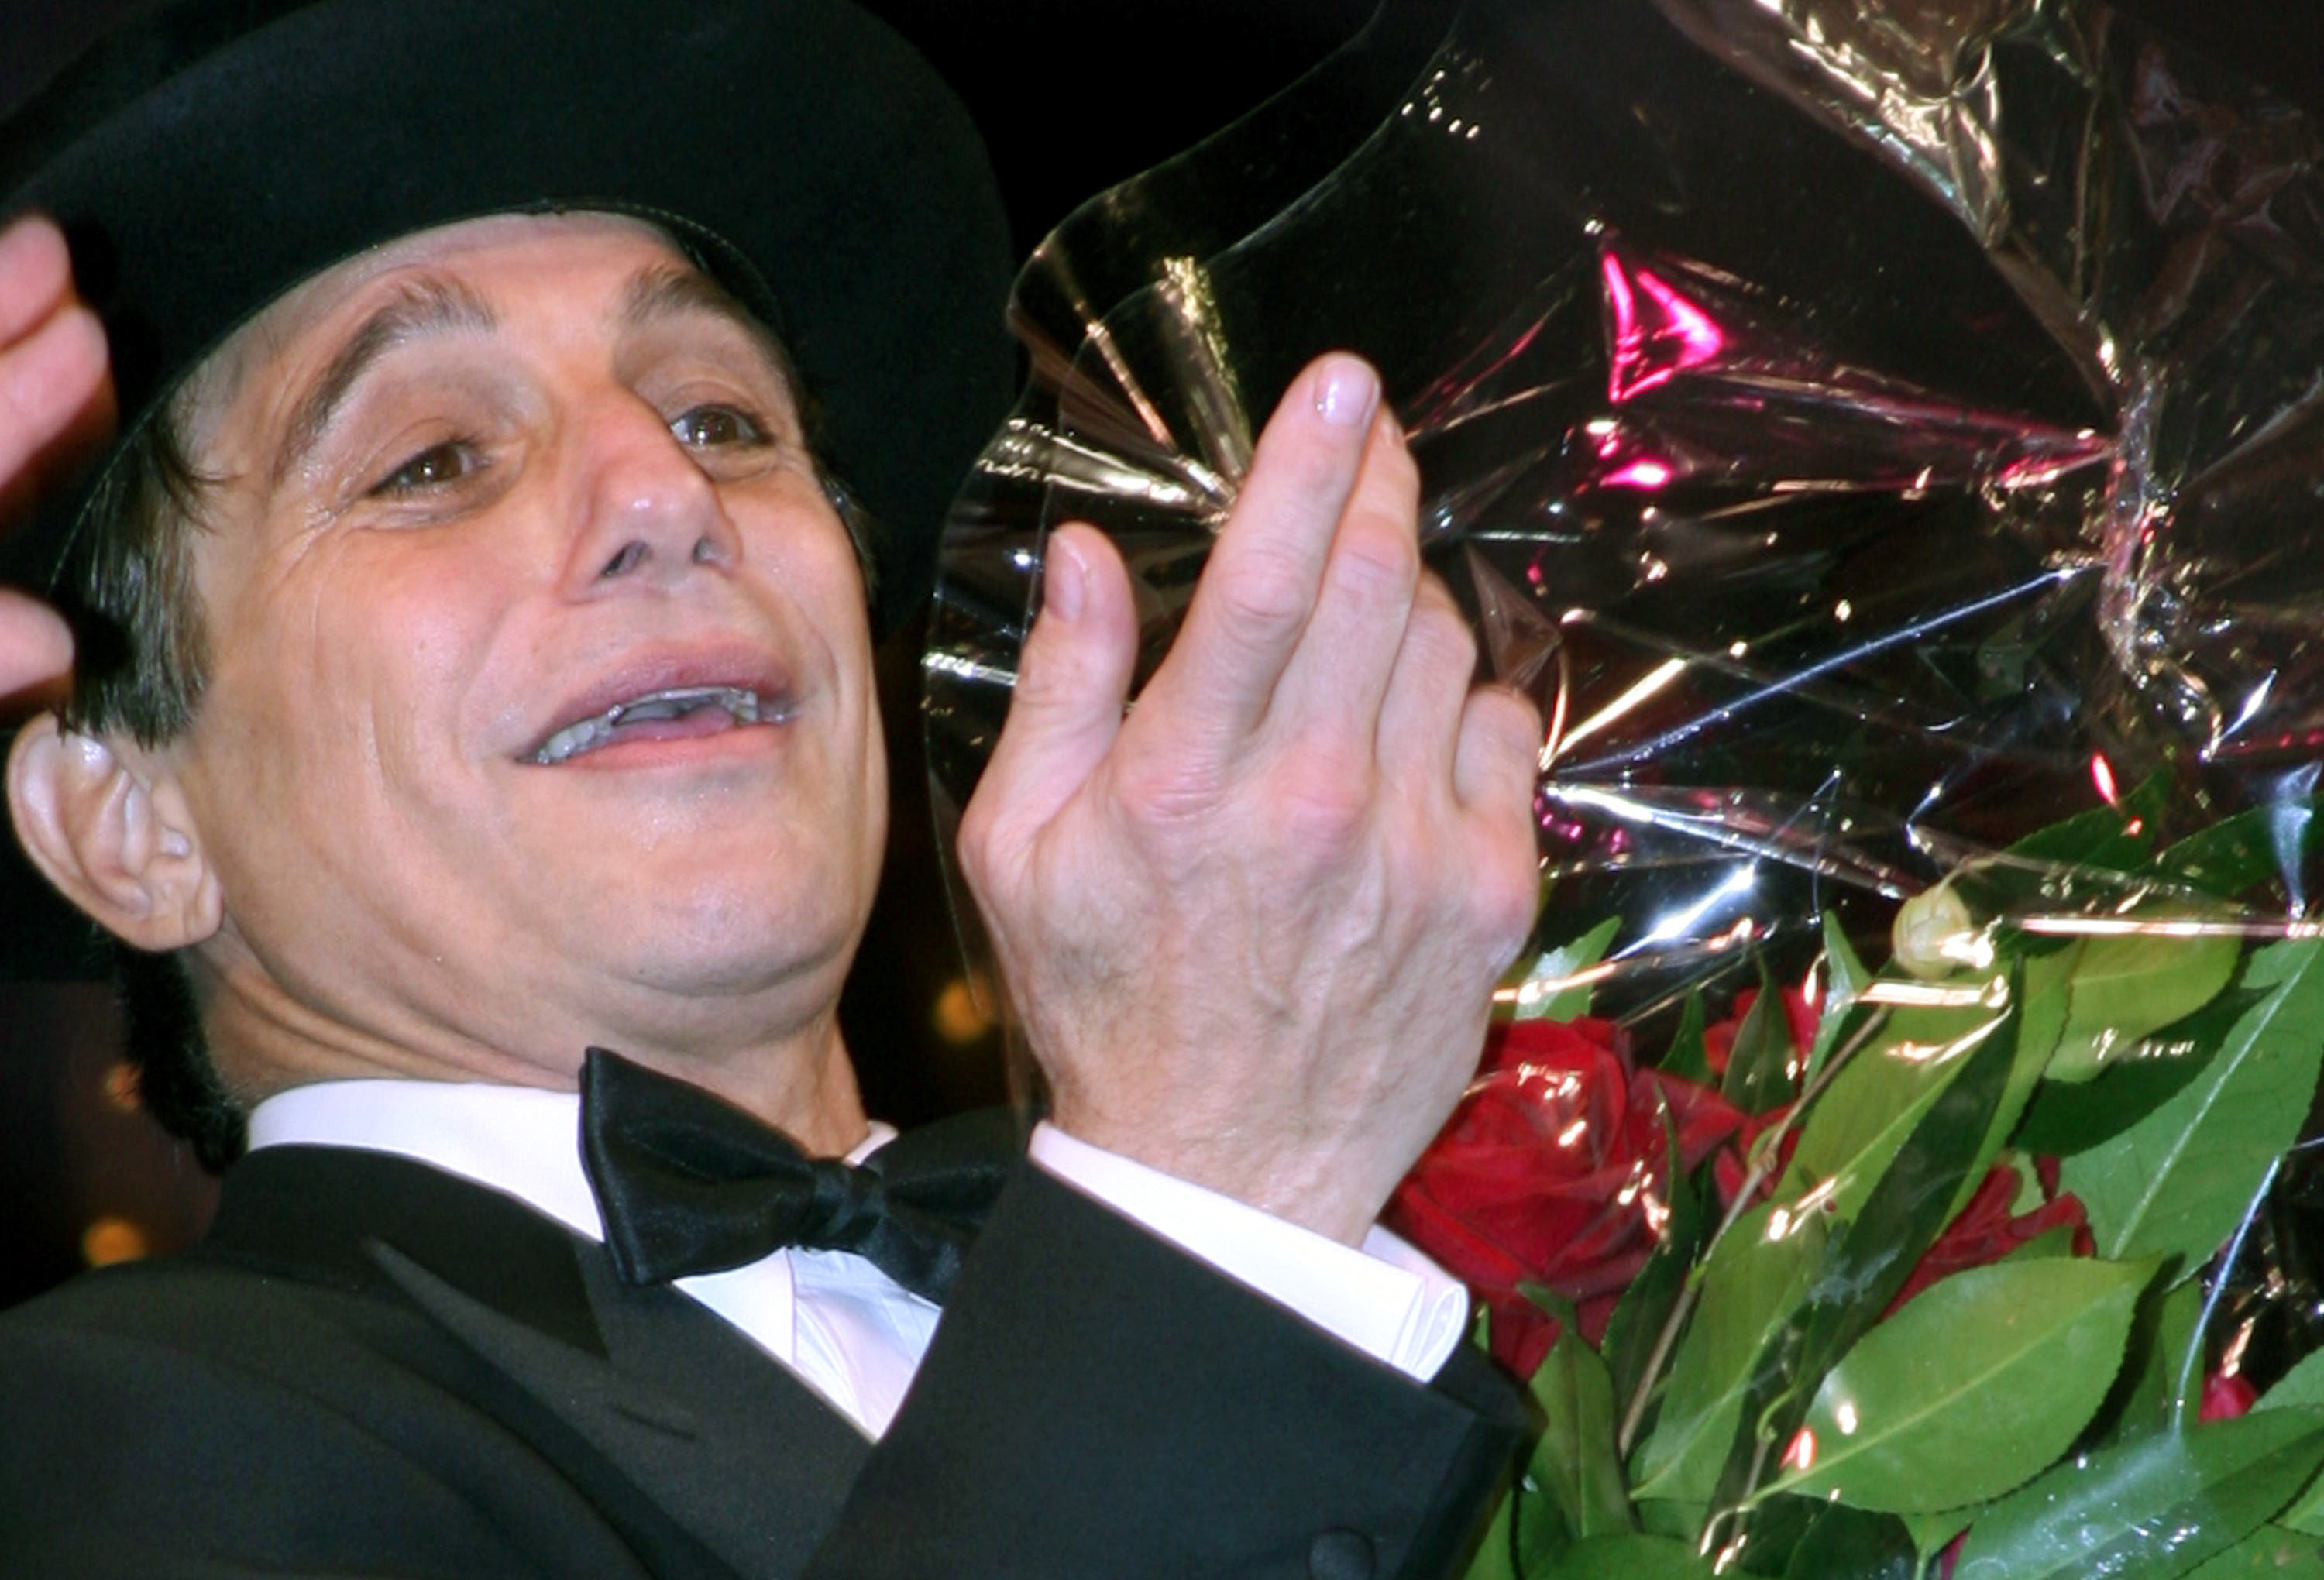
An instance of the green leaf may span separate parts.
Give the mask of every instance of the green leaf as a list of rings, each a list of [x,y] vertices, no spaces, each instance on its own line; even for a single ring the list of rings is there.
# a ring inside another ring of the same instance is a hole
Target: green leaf
[[[1831,1237],[1806,1298],[1764,1346],[1746,1385],[1736,1437],[1711,1502],[1717,1507],[1737,1507],[1754,1496],[1801,1423],[1825,1373],[1876,1321],[1941,1229],[1988,1129],[2015,1061],[2018,1026],[2024,997],[2022,970],[2013,974],[2006,1013],[1978,1043],[1866,1197],[1860,1213]]]
[[[1518,984],[1512,1018],[1520,1021],[1544,1019],[1566,1023],[1587,1012],[1591,987],[1588,982],[1574,984],[1572,979],[1600,961],[1618,929],[1618,918],[1609,916],[1579,939],[1539,955]]]
[[[1777,1188],[1778,1198],[1795,1199],[1830,1181],[1834,1213],[1850,1218],[1919,1122],[1966,1066],[1969,1056],[1997,1029],[1999,1018],[1995,1009],[1976,1004],[1948,1007],[1904,1007],[1894,1010],[1877,1039],[1856,1053],[1808,1110],[1793,1158]]]
[[[2200,1269],[2240,1220],[2280,1154],[2293,1143],[2315,1092],[2324,1052],[2324,940],[2284,940],[2254,954],[2246,971],[2246,985],[2273,991],[2236,1023],[2221,1050],[2197,1079],[2133,1127],[2103,1146],[2065,1160],[2061,1182],[2083,1200],[2100,1254],[2117,1260],[2153,1254],[2178,1257],[2182,1278]]]
[[[1647,1535],[1622,1535],[1585,1539],[1572,1546],[1545,1574],[1543,1580],[1712,1580],[1713,1573],[1710,1561],[1697,1555],[1691,1544],[1665,1538]]]
[[[2116,1382],[2116,1402],[2102,1444],[2124,1443],[2140,1435],[2169,1428],[2174,1420],[2195,1420],[2202,1378],[2201,1320],[2203,1291],[2198,1283],[2187,1282],[2160,1292],[2150,1290],[2134,1322],[2124,1373]]]
[[[1630,1531],[1636,1528],[1615,1447],[1615,1408],[1611,1386],[1601,1359],[1568,1324],[1531,1380],[1532,1392],[1544,1414],[1545,1428],[1530,1461],[1531,1476],[1558,1507],[1567,1529],[1579,1538]]]
[[[2324,1404],[2324,1350],[2306,1355],[2255,1403],[2253,1413],[2286,1410],[2318,1412]],[[2279,1524],[2313,1537],[2324,1536],[2324,1484],[2310,1485],[2276,1517]]]
[[[1715,1077],[1709,1066],[1704,1043],[1705,1013],[1700,991],[1690,988],[1683,1002],[1679,1024],[1659,1066],[1665,1072],[1706,1086],[1715,1085]]]
[[[1877,1511],[1927,1513],[1989,1500],[2030,1478],[2066,1451],[2105,1397],[2119,1366],[2138,1296],[2155,1267],[2070,1259],[2000,1264],[1965,1271],[1932,1285],[1863,1337],[1827,1375],[1803,1422],[1813,1457],[1771,1485]]]
[[[1513,1554],[1513,1520],[1519,1498],[1525,1494],[1515,1485],[1504,1493],[1464,1574],[1463,1580],[1521,1580]]]
[[[1637,1499],[1634,1503],[1644,1532],[1692,1544],[1700,1533],[1708,1517],[1708,1507],[1702,1503],[1657,1499]]]
[[[2324,1349],[2304,1355],[2257,1401],[2253,1408],[2257,1410],[2292,1406],[2324,1406]]]
[[[1978,915],[2011,914],[2027,902],[2041,901],[2062,881],[2074,885],[2076,892],[2087,896],[2127,893],[2131,877],[2149,865],[2151,843],[2144,831],[2152,821],[2138,819],[2139,832],[2131,832],[2133,820],[2113,806],[2101,806],[2035,831],[2010,845],[1995,859],[1964,867],[1949,878]],[[2121,885],[2107,882],[2107,874],[2121,874]]]
[[[2278,1511],[2275,1516],[2277,1523],[2311,1537],[2324,1537],[2324,1484],[2311,1484],[2292,1501],[2290,1506]]]
[[[1734,1518],[1707,1528],[1697,1546],[1714,1547],[1724,1572],[1780,1577],[1789,1574],[1801,1548],[1815,1525],[1832,1510],[1830,1504],[1778,1493],[1750,1507],[1734,1511]]]
[[[2168,770],[2158,767],[2120,798],[2116,808],[2126,821],[2126,831],[2148,843],[2147,837],[2142,831],[2163,823],[2172,806],[2175,791]]]
[[[2047,1072],[2052,1080],[2087,1082],[2115,1061],[2132,1056],[2149,1034],[2185,1018],[2220,994],[2242,957],[2242,940],[2230,936],[2139,935],[2089,938],[2072,971],[2070,1011]]]
[[[1528,1473],[1518,1478],[1522,1494],[1514,1506],[1508,1539],[1512,1566],[1518,1576],[1529,1577],[1542,1573],[1572,1545],[1576,1539],[1555,1499]]]
[[[2034,1098],[2016,1134],[2015,1144],[2027,1151],[2062,1157],[2090,1149],[2123,1133],[2188,1085],[2209,1064],[2236,1023],[2266,996],[2240,985],[2230,987],[2185,1020],[2146,1037],[2133,1058],[2116,1061],[2087,1084],[2045,1083]]]
[[[1741,1395],[1754,1360],[1772,1332],[1798,1303],[1825,1248],[1825,1222],[1820,1216],[1783,1219],[1783,1232],[1770,1237],[1775,1207],[1766,1203],[1744,1214],[1713,1247],[1703,1277],[1702,1295],[1674,1359],[1656,1426],[1638,1454],[1636,1495],[1701,1502],[1709,1497],[1737,1428]]]
[[[1956,1537],[1968,1528],[1975,1511],[1963,1509],[1921,1514],[1905,1514],[1898,1517],[1913,1541],[1923,1566],[1932,1563],[1936,1556]]]
[[[1671,1169],[1666,1217],[1657,1245],[1616,1301],[1600,1346],[1614,1391],[1618,1416],[1641,1385],[1648,1360],[1713,1227],[1702,1181]],[[1673,1127],[1665,1115],[1665,1131]]]
[[[1957,1194],[1948,1218],[1964,1209],[1991,1166],[2004,1152],[2035,1092],[2039,1089],[2069,1010],[2071,955],[2056,954],[2026,958],[2019,963],[2016,989],[2024,995],[2017,1024],[2015,1059],[1984,1137]]]
[[[2293,800],[2253,809],[2221,821],[2162,851],[2153,865],[2157,876],[2225,898],[2235,897],[2263,883],[2299,870],[2318,844],[2324,824],[2315,817],[2316,803],[2310,800]]]
[[[2202,1564],[2190,1573],[2189,1580],[2324,1580],[2324,1555],[2319,1555],[2317,1540],[2275,1524],[2264,1525],[2234,1547]]]
[[[2147,862],[2151,841],[2142,834],[2130,832],[2131,820],[2115,806],[2101,806],[2050,825],[2014,842],[2002,852],[2010,866],[2020,868],[2046,867],[2097,867],[2126,873],[2136,870]]]
[[[2112,1580],[2171,1580],[2241,1542],[2286,1502],[2324,1458],[2324,1414],[2290,1409],[2196,1426],[2182,1434],[2155,1431],[2117,1448],[2068,1461],[1976,1517],[1954,1572],[1954,1580],[2079,1580],[2098,1575]]]
[[[1854,950],[1833,913],[1827,911],[1821,918],[1827,988],[1813,1044],[1809,1051],[1802,1081],[1811,1083],[1851,1027],[1853,1008],[1873,978]]]
[[[1787,1103],[1794,1093],[1800,1051],[1794,1050],[1789,1017],[1784,1012],[1778,987],[1762,959],[1759,963],[1759,991],[1738,1027],[1729,1054],[1721,1086],[1722,1096],[1746,1114],[1762,1114]]]
[[[1915,1545],[1901,1522],[1894,1518],[1840,1504],[1821,1510],[1795,1547],[1784,1570],[1784,1580],[1914,1580],[1917,1567]]]

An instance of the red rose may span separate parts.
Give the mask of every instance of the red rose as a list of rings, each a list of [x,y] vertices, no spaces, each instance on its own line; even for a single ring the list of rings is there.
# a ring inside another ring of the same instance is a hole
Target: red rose
[[[1595,1342],[1616,1300],[1655,1245],[1667,1197],[1665,1110],[1675,1129],[1684,1166],[1692,1168],[1740,1126],[1744,1116],[1714,1092],[1694,1083],[1633,1066],[1622,1033],[1610,1023],[1585,1018],[1568,1024],[1533,1020],[1494,1027],[1482,1070],[1443,1131],[1399,1187],[1386,1213],[1387,1222],[1468,1283],[1490,1309],[1493,1353],[1519,1375],[1530,1375],[1556,1337],[1556,1326],[1517,1290],[1525,1282],[1541,1283],[1578,1304],[1583,1336]]]
[[[2199,1410],[2199,1421],[2205,1422],[2236,1418],[2247,1413],[2259,1398],[2258,1391],[2239,1373],[2215,1372],[2207,1376],[2202,1391]]]
[[[2076,1230],[2076,1254],[2086,1254],[2087,1230],[2084,1207],[2073,1194],[2055,1194],[2054,1185],[2046,1183],[2044,1205],[2022,1215],[2011,1210],[2019,1190],[2019,1175],[2012,1166],[1997,1163],[1987,1171],[1972,1198],[1922,1256],[1883,1316],[1890,1315],[1923,1290],[1950,1273],[1997,1262],[2023,1244],[2054,1227],[2071,1225]]]
[[[1750,988],[1738,992],[1728,1018],[1706,1027],[1702,1036],[1705,1062],[1713,1073],[1724,1075],[1737,1034],[1759,997],[1759,989]],[[1803,1055],[1813,1044],[1821,1015],[1819,1007],[1810,1003],[1803,994],[1791,987],[1778,988],[1779,999],[1794,1052]]]
[[[1712,1162],[1713,1179],[1722,1208],[1730,1209],[1749,1176],[1749,1161],[1761,1135],[1788,1118],[1792,1106],[1787,1104],[1760,1114],[1748,1115],[1728,1144],[1720,1148]],[[1775,1154],[1755,1191],[1755,1200],[1764,1200],[1771,1197],[1775,1184],[1797,1148],[1801,1131],[1795,1126],[1784,1131],[1775,1143]]]

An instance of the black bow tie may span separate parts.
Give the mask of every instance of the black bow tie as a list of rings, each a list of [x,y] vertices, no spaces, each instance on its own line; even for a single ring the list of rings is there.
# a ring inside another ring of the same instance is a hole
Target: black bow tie
[[[807,1155],[786,1135],[705,1091],[596,1048],[590,1048],[581,1078],[584,1163],[604,1222],[605,1241],[619,1275],[630,1283],[650,1283],[742,1266],[787,1246],[849,1251],[864,1256],[904,1288],[941,1302],[1022,1144],[1006,1110],[982,1111],[904,1134],[859,1165]]]

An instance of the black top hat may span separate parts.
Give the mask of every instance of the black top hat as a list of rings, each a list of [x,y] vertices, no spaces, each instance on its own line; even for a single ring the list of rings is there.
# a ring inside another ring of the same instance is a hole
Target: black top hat
[[[822,455],[881,526],[880,626],[896,626],[927,590],[945,509],[973,455],[1007,409],[1015,365],[1001,322],[1010,266],[1006,220],[982,145],[961,106],[926,62],[883,24],[843,0],[190,0],[151,8],[65,69],[0,128],[0,219],[37,207],[65,227],[80,289],[106,325],[125,436],[225,337],[290,288],[367,248],[421,229],[503,211],[593,209],[644,216],[673,234],[780,335],[822,414]],[[0,838],[0,976],[84,976],[104,960]],[[67,560],[107,457],[0,547],[0,578],[48,591]]]

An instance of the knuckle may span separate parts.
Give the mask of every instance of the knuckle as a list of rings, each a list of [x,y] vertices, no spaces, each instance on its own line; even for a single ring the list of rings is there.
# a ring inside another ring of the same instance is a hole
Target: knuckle
[[[1538,867],[1528,839],[1517,859],[1502,865],[1500,883],[1488,886],[1486,923],[1493,936],[1503,942],[1505,952],[1513,955],[1534,926],[1539,905]]]
[[[963,874],[972,888],[981,893],[990,892],[994,868],[997,818],[985,802],[973,799],[963,813],[956,838],[955,852]]]
[[[1473,693],[1469,706],[1480,735],[1480,745],[1497,778],[1504,775],[1513,783],[1521,784],[1528,799],[1543,730],[1540,712],[1529,700],[1503,687],[1489,686]]]
[[[1217,780],[1205,764],[1188,752],[1144,752],[1121,764],[1114,778],[1115,801],[1134,827],[1151,831],[1197,822],[1213,815],[1220,800]]]
[[[1448,602],[1429,599],[1416,602],[1407,630],[1407,642],[1432,673],[1451,672],[1465,676],[1474,671],[1478,651],[1474,633],[1457,610]]]
[[[1307,613],[1307,588],[1298,567],[1283,556],[1256,550],[1219,567],[1214,581],[1214,593],[1231,628],[1237,627],[1271,633],[1299,623]]]
[[[1342,531],[1331,556],[1329,574],[1334,586],[1367,602],[1407,602],[1420,574],[1416,538],[1396,522],[1378,517],[1352,517]]]
[[[1407,444],[1399,437],[1395,443],[1374,446],[1368,459],[1367,484],[1378,490],[1407,521],[1416,515],[1421,479],[1418,465]]]
[[[1491,857],[1479,865],[1467,889],[1470,928],[1481,947],[1494,954],[1497,969],[1514,957],[1534,927],[1538,898],[1537,870],[1528,840],[1521,851],[1510,850],[1504,841],[1493,841]]]
[[[1356,842],[1368,824],[1373,796],[1370,773],[1358,766],[1321,754],[1280,778],[1265,803],[1292,849],[1327,859],[1336,859]]]

